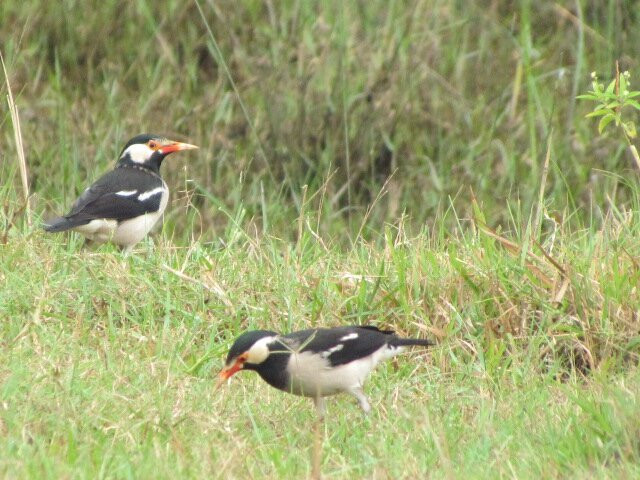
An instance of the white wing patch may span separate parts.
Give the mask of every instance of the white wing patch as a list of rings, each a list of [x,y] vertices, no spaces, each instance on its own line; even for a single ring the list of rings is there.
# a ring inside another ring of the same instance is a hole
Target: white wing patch
[[[161,194],[165,191],[165,187],[164,186],[162,187],[158,187],[146,192],[139,195],[138,198],[139,201],[143,202],[154,195]]]
[[[114,194],[120,196],[121,196],[125,197],[135,195],[137,192],[137,190],[122,190],[124,191],[119,191]]]
[[[358,333],[353,332],[353,333],[348,334],[340,338],[339,341],[345,341],[352,340],[358,338]]]
[[[344,348],[344,344],[338,344],[334,346],[321,353],[321,357],[325,358],[329,357],[332,353],[342,350]]]

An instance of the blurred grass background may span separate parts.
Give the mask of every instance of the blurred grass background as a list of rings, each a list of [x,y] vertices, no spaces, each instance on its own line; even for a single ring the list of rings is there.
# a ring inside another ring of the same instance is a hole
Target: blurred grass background
[[[453,205],[459,218],[469,218],[473,191],[492,226],[514,222],[512,208],[527,213],[536,202],[543,162],[551,130],[552,158],[545,199],[549,211],[580,224],[603,219],[610,202],[621,206],[633,201],[625,180],[633,166],[618,139],[597,138],[594,125],[583,117],[589,106],[578,103],[574,97],[588,88],[592,70],[609,79],[619,59],[622,69],[636,69],[640,47],[637,3],[616,1],[556,2],[355,1],[351,2],[267,1],[201,2],[202,16],[195,2],[104,1],[95,4],[70,0],[50,3],[3,1],[0,9],[3,50],[21,115],[32,189],[39,212],[63,210],[87,182],[111,166],[127,138],[146,130],[190,140],[203,148],[197,159],[172,158],[163,168],[174,191],[187,191],[196,195],[174,195],[174,208],[184,210],[188,197],[199,212],[187,220],[175,210],[168,223],[184,233],[187,222],[197,222],[207,241],[216,238],[228,222],[226,212],[245,210],[246,219],[262,230],[283,236],[296,231],[295,221],[302,209],[303,185],[308,185],[307,198],[320,191],[306,207],[318,210],[320,234],[353,236],[373,199],[385,192],[369,214],[365,236],[406,212],[410,226],[430,225]],[[2,178],[12,177],[12,148],[3,148]],[[1,132],[4,146],[14,144],[6,115]]]
[[[614,77],[617,64],[637,79],[640,38],[638,2],[617,0],[556,2],[439,0],[319,2],[305,0],[36,2],[0,1],[0,45],[20,115],[35,221],[31,227],[24,220],[21,182],[5,83],[0,86],[0,319],[0,435],[6,443],[0,454],[0,475],[9,478],[301,478],[310,473],[307,451],[313,414],[306,401],[273,390],[248,374],[217,396],[211,392],[212,380],[232,339],[246,328],[300,329],[308,326],[371,323],[438,340],[439,346],[378,369],[368,388],[375,411],[370,419],[361,419],[348,398],[331,399],[325,430],[323,472],[331,478],[542,478],[635,478],[639,472],[640,243],[638,175],[622,137],[597,134],[596,122],[583,117],[594,106],[575,98],[590,88],[592,70],[604,81]],[[112,167],[126,140],[146,130],[200,145],[199,151],[170,157],[161,170],[173,193],[162,230],[126,259],[111,245],[84,249],[77,235],[44,235],[37,221],[64,211],[89,182]]]

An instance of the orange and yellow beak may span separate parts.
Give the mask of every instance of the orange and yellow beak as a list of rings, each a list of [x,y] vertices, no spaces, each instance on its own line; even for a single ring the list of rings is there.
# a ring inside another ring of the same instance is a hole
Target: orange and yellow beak
[[[216,392],[224,383],[227,380],[232,376],[239,371],[243,369],[244,359],[238,358],[235,363],[230,366],[223,368],[218,375],[218,380],[214,389]]]
[[[190,144],[172,141],[168,141],[157,150],[164,155],[174,152],[184,150],[197,149],[198,147]]]

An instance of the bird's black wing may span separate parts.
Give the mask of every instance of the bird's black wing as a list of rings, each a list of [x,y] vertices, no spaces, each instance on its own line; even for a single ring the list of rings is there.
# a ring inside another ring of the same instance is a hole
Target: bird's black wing
[[[393,330],[381,330],[379,327],[375,326],[368,325],[364,326],[358,326],[354,328],[365,329],[381,333],[388,335],[391,335],[395,333]]]
[[[319,354],[327,358],[332,366],[346,364],[372,354],[386,344],[392,336],[387,332],[381,331],[374,327],[363,328],[355,326],[324,329],[310,329],[292,333],[283,337],[281,341],[293,350],[303,352],[307,351]]]
[[[65,218],[79,221],[105,218],[120,221],[136,217],[148,212],[156,211],[159,207],[161,195],[153,195],[140,201],[140,195],[144,193],[163,186],[163,181],[159,176],[139,168],[121,167],[108,172],[87,189],[83,193],[76,201]],[[123,192],[136,192],[129,195],[122,195]]]

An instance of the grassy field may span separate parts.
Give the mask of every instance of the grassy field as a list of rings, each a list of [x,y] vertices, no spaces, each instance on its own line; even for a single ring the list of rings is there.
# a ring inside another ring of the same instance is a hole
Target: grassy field
[[[6,106],[7,82],[0,83],[0,427],[0,474],[5,478],[298,478],[310,476],[315,413],[310,401],[277,392],[251,373],[240,374],[224,389],[214,393],[215,376],[233,339],[247,328],[269,328],[284,332],[316,325],[373,324],[438,341],[437,347],[404,355],[376,370],[367,387],[374,411],[365,418],[351,397],[331,398],[322,441],[322,475],[327,478],[640,478],[640,215],[639,174],[623,138],[614,131],[599,136],[595,121],[583,117],[594,106],[575,99],[590,88],[590,71],[607,81],[615,75],[616,61],[637,80],[640,38],[634,1],[575,2],[455,2],[451,0],[340,2],[205,1],[5,2],[0,2],[0,47],[20,118],[31,207],[25,208],[13,122]],[[161,228],[127,257],[111,245],[86,248],[78,235],[44,235],[39,222],[64,210],[92,179],[111,167],[127,139],[148,130],[200,145],[196,154],[170,157],[161,170],[174,193]]]

